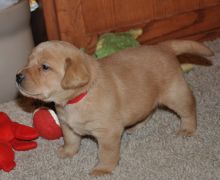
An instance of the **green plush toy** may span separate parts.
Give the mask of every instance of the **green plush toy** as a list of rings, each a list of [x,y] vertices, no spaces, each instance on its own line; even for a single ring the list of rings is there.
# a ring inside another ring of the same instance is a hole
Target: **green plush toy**
[[[132,29],[126,32],[112,33],[106,33],[101,36],[100,37],[97,43],[95,52],[94,56],[98,59],[108,56],[123,49],[130,47],[136,47],[140,46],[140,44],[137,40],[137,39],[141,34],[142,36],[143,30],[141,29]],[[194,67],[190,64],[182,64],[181,67],[184,72],[188,72],[192,70],[193,68]]]
[[[97,59],[102,58],[112,54],[121,50],[128,47],[136,47],[140,46],[139,42],[136,40],[138,36],[140,36],[142,33],[142,29],[133,29],[126,32],[112,33],[106,33],[99,38],[96,48],[95,55]]]

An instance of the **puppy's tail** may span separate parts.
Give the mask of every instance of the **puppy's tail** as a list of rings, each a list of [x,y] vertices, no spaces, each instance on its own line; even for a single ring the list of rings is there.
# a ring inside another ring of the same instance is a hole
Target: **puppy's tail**
[[[187,40],[169,40],[171,41],[166,41],[158,44],[161,46],[163,46],[170,49],[173,53],[177,55],[186,54],[192,54],[202,56],[212,56],[214,53],[207,47],[203,44],[195,41]]]

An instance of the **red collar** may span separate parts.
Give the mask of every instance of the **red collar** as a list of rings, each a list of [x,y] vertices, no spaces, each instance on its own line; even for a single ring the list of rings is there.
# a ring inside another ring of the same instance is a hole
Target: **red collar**
[[[87,92],[83,92],[85,93],[82,93],[74,98],[68,101],[67,104],[74,104],[78,102],[82,99],[87,95]]]

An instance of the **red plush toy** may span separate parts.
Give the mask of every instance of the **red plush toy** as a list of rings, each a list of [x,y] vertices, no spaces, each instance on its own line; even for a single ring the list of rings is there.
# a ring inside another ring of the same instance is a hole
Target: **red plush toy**
[[[37,147],[37,143],[31,140],[35,139],[39,136],[37,132],[34,128],[11,121],[11,120],[8,116],[8,115],[3,112],[0,112],[0,169],[4,170],[4,171],[8,172],[14,168],[16,164],[14,161],[14,153],[13,149],[19,151],[23,151],[33,149]]]
[[[59,138],[62,137],[62,133],[57,115],[56,114],[53,110],[46,108],[40,108],[36,110],[33,115],[33,125],[37,130],[40,136],[46,139],[50,140],[54,140]]]

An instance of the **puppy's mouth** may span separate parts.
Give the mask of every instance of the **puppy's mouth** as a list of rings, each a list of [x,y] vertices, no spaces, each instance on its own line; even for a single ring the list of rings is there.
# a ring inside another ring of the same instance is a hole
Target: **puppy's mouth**
[[[26,90],[21,86],[17,83],[16,84],[17,88],[18,88],[22,95],[26,96],[27,97],[39,99],[41,99],[45,98],[42,93],[34,93]]]

